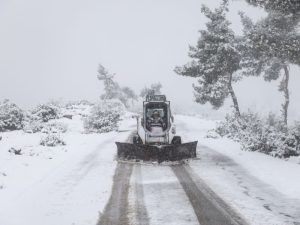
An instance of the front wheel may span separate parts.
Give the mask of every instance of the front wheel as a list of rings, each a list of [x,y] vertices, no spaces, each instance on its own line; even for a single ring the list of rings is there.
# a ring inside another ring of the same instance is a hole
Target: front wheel
[[[181,144],[182,143],[181,138],[180,136],[174,136],[172,140],[172,144],[176,144],[174,145],[178,144]]]

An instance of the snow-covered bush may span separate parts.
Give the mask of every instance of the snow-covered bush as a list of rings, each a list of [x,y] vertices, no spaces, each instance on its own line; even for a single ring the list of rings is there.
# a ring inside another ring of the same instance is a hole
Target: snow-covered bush
[[[57,119],[59,116],[59,108],[53,104],[39,104],[36,108],[32,110],[32,117],[37,120],[39,120],[43,122],[47,122],[52,119]]]
[[[83,100],[79,101],[70,101],[66,103],[64,107],[61,108],[61,116],[69,119],[73,119],[74,116],[78,116],[85,117],[89,114],[90,110],[94,104],[90,102]]]
[[[44,137],[43,135],[40,141],[40,145],[53,147],[56,146],[60,145],[64,145],[66,144],[62,138],[61,135],[61,133],[65,133],[67,130],[67,125],[61,122],[53,121],[55,122],[50,121],[50,122],[43,124],[43,126],[41,130],[42,133],[45,133]]]
[[[94,104],[92,103],[87,100],[80,100],[78,101],[70,101],[65,104],[65,107],[68,108],[73,108],[75,106],[81,106],[79,105],[87,106],[91,106]]]
[[[118,102],[114,101],[104,101],[95,105],[91,110],[90,115],[87,116],[84,121],[84,127],[86,131],[90,133],[90,132],[103,133],[113,131],[118,129],[118,122],[120,121],[120,117],[124,109],[124,106]]]
[[[222,136],[226,136],[237,141],[245,137],[246,139],[247,134],[251,133],[256,134],[261,133],[261,126],[262,122],[257,114],[250,112],[246,113],[243,113],[240,118],[235,114],[231,115],[226,115],[225,120],[219,123],[216,129],[217,133]]]
[[[292,127],[287,128],[281,121],[281,120],[272,114],[271,114],[266,118],[260,118],[257,114],[250,112],[242,114],[240,118],[233,115],[227,115],[224,121],[218,124],[216,131],[219,135],[227,137],[236,141],[240,142],[243,149],[245,150],[262,152],[266,154],[281,158],[286,158],[292,156],[296,156],[300,155],[300,125],[296,124]]]
[[[107,107],[109,111],[110,109],[117,112],[121,115],[123,115],[126,109],[125,105],[119,100],[117,99],[109,99],[111,100],[106,100],[102,101],[99,103],[98,104],[98,105],[102,105],[102,107]]]
[[[59,133],[48,133],[47,135],[42,137],[40,141],[40,145],[46,146],[53,147],[60,145],[66,145],[65,141],[62,139]]]
[[[46,133],[65,133],[68,129],[67,125],[61,122],[55,121],[56,120],[52,121],[51,120],[46,123],[39,120],[35,120],[31,118],[32,119],[27,119],[30,121],[26,121],[23,130],[27,133],[35,133],[39,132]]]
[[[12,103],[8,100],[4,100],[3,102],[0,102],[0,132],[3,131],[9,131],[22,129],[24,120],[24,111],[19,108],[16,104]]]
[[[24,128],[23,127],[24,132],[29,133],[35,133],[39,132],[44,128],[44,124],[40,121],[36,120],[30,120],[25,123]]]
[[[65,133],[68,129],[67,125],[61,122],[60,122],[54,121],[56,122],[49,122],[43,126],[42,130],[41,131],[41,132],[46,133]]]

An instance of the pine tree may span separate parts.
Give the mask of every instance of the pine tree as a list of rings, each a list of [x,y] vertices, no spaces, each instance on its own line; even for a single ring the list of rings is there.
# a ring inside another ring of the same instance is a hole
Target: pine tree
[[[118,99],[127,107],[129,107],[128,102],[130,99],[133,103],[133,101],[137,100],[137,97],[133,90],[128,87],[120,87],[120,85],[113,79],[115,75],[108,72],[103,65],[99,64],[98,72],[98,76],[97,77],[99,80],[104,82],[104,85],[105,93],[100,97],[105,100],[112,99]]]
[[[131,104],[133,105],[135,100],[136,102],[138,98],[134,91],[131,88],[127,87],[123,87],[122,86],[121,91],[120,99],[126,107],[129,107],[129,105],[128,101],[131,100]]]
[[[300,1],[298,0],[246,0],[248,3],[253,5],[262,7],[268,11],[277,11],[286,14],[291,14],[298,15],[299,17],[300,7]]]
[[[97,77],[99,80],[104,82],[104,86],[105,92],[106,93],[101,96],[102,99],[113,99],[118,97],[120,88],[118,84],[113,79],[115,75],[116,74],[111,74],[107,71],[103,65],[99,64],[98,73]]]
[[[152,86],[148,87],[145,87],[141,90],[140,97],[144,98],[145,96],[150,95],[157,95],[161,94],[161,92],[162,84],[158,82],[159,83],[154,83],[150,85]]]
[[[284,13],[272,11],[266,18],[254,24],[250,18],[241,13],[242,22],[244,26],[244,39],[243,44],[240,49],[243,51],[243,59],[241,65],[245,68],[245,72],[249,75],[258,75],[263,74],[265,80],[268,81],[276,80],[280,78],[282,71],[283,73],[283,78],[279,86],[279,91],[283,92],[285,101],[282,105],[283,122],[287,125],[289,101],[290,102],[288,85],[290,76],[289,69],[289,64],[296,64],[300,65],[300,36],[296,31],[292,16],[283,14]]]
[[[180,75],[198,78],[198,85],[193,85],[195,92],[195,99],[197,103],[204,104],[208,102],[215,108],[217,109],[222,106],[225,100],[229,95],[231,96],[236,114],[240,117],[240,111],[236,95],[232,87],[232,83],[237,80],[234,76],[236,71],[240,70],[240,56],[238,50],[236,49],[237,39],[234,33],[230,27],[230,22],[226,19],[226,15],[228,3],[225,0],[222,5],[213,11],[203,5],[201,11],[209,20],[206,25],[207,29],[199,31],[201,35],[196,46],[194,47],[190,47],[189,55],[192,59],[192,61],[181,67],[176,67],[175,72]]]

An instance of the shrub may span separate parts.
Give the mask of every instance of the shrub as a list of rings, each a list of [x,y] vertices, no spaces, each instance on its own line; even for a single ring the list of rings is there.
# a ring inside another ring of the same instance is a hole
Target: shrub
[[[36,107],[36,108],[32,110],[32,115],[34,119],[39,120],[43,122],[47,122],[52,119],[57,119],[59,116],[59,111],[58,107],[52,104],[41,104]]]
[[[66,144],[61,137],[59,133],[48,133],[46,136],[42,137],[40,141],[40,145],[46,146],[53,147],[61,145],[66,145]]]
[[[120,115],[122,111],[120,106],[121,105],[115,102],[105,101],[107,102],[101,102],[95,105],[91,110],[90,115],[87,116],[84,121],[84,127],[88,133],[89,132],[103,133],[112,131],[117,130],[118,126],[118,122],[120,121]]]
[[[42,130],[40,130],[44,133],[64,133],[66,132],[68,128],[67,125],[61,122],[58,122],[54,121],[56,122],[49,122],[45,125],[44,126]]]
[[[25,131],[23,132],[30,133],[35,133],[39,132],[44,128],[44,124],[43,123],[39,121],[31,120],[32,121],[28,121],[25,125],[23,129]]]
[[[67,125],[61,122],[54,121],[50,121],[46,123],[42,122],[39,120],[35,120],[31,118],[28,122],[27,120],[23,129],[25,133],[35,133],[39,132],[46,133],[64,133],[66,132],[68,128]]]
[[[6,101],[0,102],[0,131],[9,131],[18,130],[23,128],[24,117],[24,113],[16,104],[12,103],[8,100],[4,100]]]
[[[126,109],[125,105],[119,100],[117,99],[109,99],[111,100],[106,100],[99,103],[97,104],[100,105],[104,108],[106,107],[108,110],[112,110],[119,113],[120,115],[124,114],[124,113]]]
[[[66,108],[70,107],[72,108],[77,105],[86,105],[90,106],[94,104],[92,103],[87,100],[78,100],[80,101],[76,100],[78,101],[68,101],[65,105]]]
[[[279,118],[272,114],[271,114],[266,118],[263,119],[256,114],[249,111],[249,112],[243,114],[239,117],[232,115],[227,115],[224,121],[218,124],[216,131],[219,135],[224,136],[239,142],[244,150],[263,152],[263,153],[274,156],[274,157],[285,158],[292,156],[298,156],[300,153],[300,125],[295,123],[295,126],[289,128],[284,125]]]

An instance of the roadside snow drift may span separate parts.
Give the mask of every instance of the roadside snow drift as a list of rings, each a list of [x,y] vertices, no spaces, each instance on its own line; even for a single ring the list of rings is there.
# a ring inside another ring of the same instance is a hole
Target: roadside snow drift
[[[124,141],[128,136],[134,122],[125,115],[125,119],[122,123],[120,128],[126,132],[113,132],[102,134],[84,134],[81,116],[74,116],[72,120],[64,118],[59,120],[68,125],[68,131],[61,136],[66,143],[64,146],[48,147],[40,145],[40,139],[45,134],[39,133],[29,134],[22,131],[5,132],[1,133],[2,139],[0,143],[0,224],[11,225],[27,224],[34,225],[73,224],[85,225],[96,224],[100,214],[109,199],[116,162],[114,159],[116,152],[115,141]],[[7,151],[12,147],[16,149],[21,149],[21,156]]]

